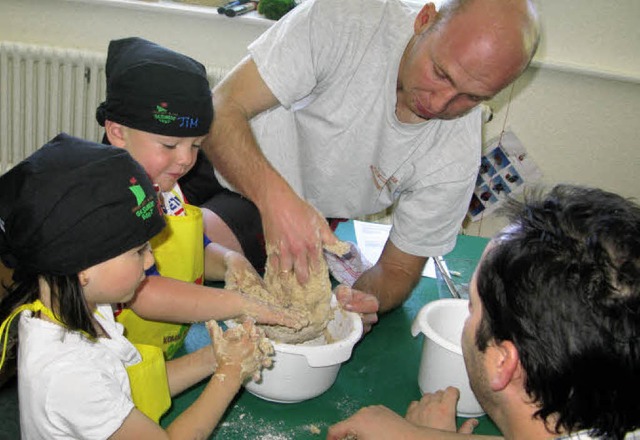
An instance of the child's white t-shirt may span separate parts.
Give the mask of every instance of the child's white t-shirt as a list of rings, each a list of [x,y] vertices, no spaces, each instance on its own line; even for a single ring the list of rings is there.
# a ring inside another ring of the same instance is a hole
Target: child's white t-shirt
[[[124,336],[122,326],[114,321],[111,305],[100,305],[98,309],[97,319],[111,338],[99,338],[97,342],[93,342],[77,332],[69,332],[59,325],[33,317],[30,311],[22,312],[19,325],[18,383],[20,415],[22,438],[35,439],[106,439],[117,430],[134,407],[128,378],[125,367],[140,362],[140,354]]]

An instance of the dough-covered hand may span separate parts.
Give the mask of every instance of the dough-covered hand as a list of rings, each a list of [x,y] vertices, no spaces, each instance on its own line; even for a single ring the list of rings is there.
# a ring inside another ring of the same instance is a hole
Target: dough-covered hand
[[[318,266],[323,244],[331,245],[335,243],[337,239],[325,219],[315,208],[298,197],[294,192],[280,195],[277,204],[272,204],[268,210],[261,211],[266,242],[267,251],[270,255],[269,262],[274,273],[295,271],[298,282],[305,285],[309,278],[309,268],[314,268]]]
[[[239,253],[231,251],[224,255],[227,268],[225,276],[225,289],[239,291],[242,295],[242,302],[243,317],[253,319],[260,324],[281,325],[299,330],[309,324],[308,313],[294,308],[287,308],[267,302],[273,298],[268,292],[266,284],[247,259]]]
[[[231,328],[223,332],[215,320],[211,320],[206,324],[210,334],[218,367],[229,366],[238,368],[242,382],[251,376],[255,382],[260,380],[262,368],[271,366],[274,352],[273,346],[269,340],[264,336],[264,332],[258,328],[249,320],[244,321],[241,325]]]
[[[417,427],[409,423],[403,418],[391,410],[383,406],[378,405],[374,406],[365,407],[349,418],[330,427],[328,431],[327,440],[344,440],[348,439],[369,440],[386,440],[392,438],[413,438],[412,435],[417,437],[418,431]]]
[[[271,304],[245,295],[246,303],[243,308],[245,312],[244,316],[252,318],[257,322],[261,324],[280,325],[299,330],[309,325],[309,317],[308,312],[292,308],[287,308]]]
[[[339,303],[345,310],[359,313],[362,319],[364,333],[369,332],[374,324],[378,322],[378,317],[377,313],[379,308],[379,301],[375,296],[352,288],[346,285],[340,284],[334,289],[334,293]]]
[[[251,288],[266,289],[264,281],[246,257],[239,253],[234,251],[230,251],[225,254],[224,258],[226,267],[225,278],[225,287],[231,290],[246,290]]]
[[[456,432],[456,406],[459,396],[459,390],[454,387],[449,387],[444,390],[440,390],[434,393],[425,393],[420,401],[415,401],[410,404],[405,418],[415,425],[438,429],[446,431]],[[461,426],[457,432],[467,434],[471,434],[479,422],[475,419],[467,419]]]

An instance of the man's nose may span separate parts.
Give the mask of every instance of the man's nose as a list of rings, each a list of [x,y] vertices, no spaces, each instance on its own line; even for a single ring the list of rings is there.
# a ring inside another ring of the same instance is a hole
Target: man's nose
[[[443,112],[448,106],[451,101],[456,97],[457,91],[452,87],[446,87],[435,91],[431,94],[430,105],[432,112],[437,113]]]

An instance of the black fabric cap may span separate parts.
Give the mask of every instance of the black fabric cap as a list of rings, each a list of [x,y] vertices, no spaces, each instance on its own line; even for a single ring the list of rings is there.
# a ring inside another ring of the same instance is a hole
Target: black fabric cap
[[[101,103],[96,112],[96,118],[102,127],[107,119],[138,130],[162,135],[178,137],[199,137],[208,133],[213,117],[213,107],[210,87],[204,66],[194,59],[138,37],[116,40],[112,40],[109,45],[106,67],[107,88],[105,101]]]
[[[85,141],[62,133],[0,177],[0,257],[6,266],[37,274],[70,275],[107,260],[143,244],[163,229],[165,222],[158,208],[156,192],[142,167],[123,149]]]

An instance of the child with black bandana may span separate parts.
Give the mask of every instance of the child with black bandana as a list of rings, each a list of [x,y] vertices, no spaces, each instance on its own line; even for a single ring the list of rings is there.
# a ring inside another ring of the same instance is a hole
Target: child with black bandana
[[[248,321],[237,331],[223,334],[214,321],[209,325],[214,343],[193,353],[166,363],[159,347],[132,345],[123,335],[123,327],[115,322],[111,303],[130,301],[153,261],[148,241],[162,230],[165,223],[159,211],[155,190],[142,167],[123,149],[92,143],[61,134],[0,177],[0,258],[5,265],[13,270],[13,283],[0,303],[0,339],[3,343],[0,370],[5,360],[6,335],[14,318],[19,316],[18,382],[22,437],[32,439],[71,438],[190,438],[211,433],[244,380],[269,362],[261,331]],[[170,397],[212,374],[216,372],[196,402],[164,431],[156,422],[170,404]]]
[[[99,123],[105,127],[105,142],[126,149],[144,168],[159,190],[168,227],[151,242],[156,264],[149,277],[139,288],[137,294],[117,318],[125,325],[129,340],[162,346],[168,358],[173,356],[186,336],[187,324],[167,324],[203,321],[222,316],[229,318],[244,315],[253,317],[260,322],[296,326],[302,325],[297,314],[274,310],[238,293],[204,286],[203,280],[222,280],[228,270],[240,275],[250,274],[251,279],[260,280],[248,260],[241,255],[203,237],[202,210],[188,203],[178,184],[178,179],[186,174],[194,164],[201,142],[207,134],[213,117],[211,94],[204,66],[191,58],[143,39],[134,37],[110,42],[106,66],[107,96],[95,114]]]

